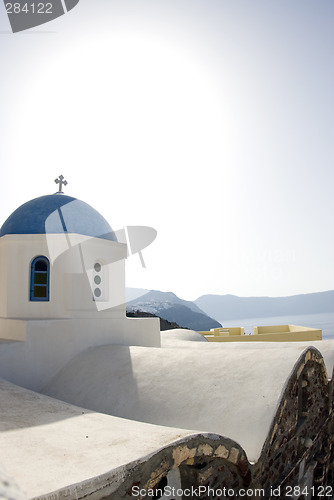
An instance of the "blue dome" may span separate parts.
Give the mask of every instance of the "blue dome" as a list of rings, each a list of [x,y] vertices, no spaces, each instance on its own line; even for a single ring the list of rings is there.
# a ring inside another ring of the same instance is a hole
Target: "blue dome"
[[[62,194],[53,194],[40,197],[27,202],[15,210],[4,223],[0,231],[0,237],[9,234],[50,234],[73,233],[115,241],[117,241],[116,235],[106,220],[94,209],[89,205],[75,198]]]

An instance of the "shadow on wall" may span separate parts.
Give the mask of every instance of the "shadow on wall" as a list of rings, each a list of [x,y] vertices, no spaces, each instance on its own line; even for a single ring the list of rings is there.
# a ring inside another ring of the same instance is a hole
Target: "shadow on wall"
[[[57,381],[60,385],[67,384],[71,380],[71,387],[70,396],[65,402],[80,400],[79,408],[70,404],[63,407],[56,399],[62,400],[61,394],[57,399],[57,394],[47,397],[47,385],[44,391],[45,396],[0,379],[1,409],[1,428],[12,430],[50,424],[58,421],[77,417],[82,414],[95,413],[87,408],[88,404],[87,397],[79,393],[82,386],[87,388],[87,394],[95,394],[100,413],[108,413],[107,408],[111,406],[108,396],[109,391],[110,395],[120,383],[120,379],[125,377],[127,384],[126,399],[130,399],[134,408],[138,407],[139,401],[136,382],[133,376],[130,352],[128,346],[118,346],[117,354],[121,359],[122,370],[116,377],[110,358],[109,351],[105,352],[103,345],[99,350],[98,361],[94,355],[89,357],[89,362],[85,367],[84,373],[76,371],[75,357],[73,363],[69,363],[61,373]],[[115,416],[121,415],[123,411],[122,404],[115,408]],[[109,390],[102,392],[98,390],[102,384],[105,388],[109,386]],[[90,348],[83,355],[90,355]],[[22,408],[26,409],[22,420]],[[110,384],[105,382],[110,376]],[[100,366],[104,366],[103,371]]]
[[[138,393],[137,382],[133,374],[132,360],[129,347],[117,345],[117,350],[111,346],[92,347],[74,357],[41,391],[41,393],[86,408],[91,408],[92,394],[94,398],[94,411],[110,414],[110,407],[112,403],[112,415],[124,417],[125,409],[131,408],[131,414],[135,416],[140,407],[140,401]],[[66,395],[64,400],[64,387],[67,387]]]

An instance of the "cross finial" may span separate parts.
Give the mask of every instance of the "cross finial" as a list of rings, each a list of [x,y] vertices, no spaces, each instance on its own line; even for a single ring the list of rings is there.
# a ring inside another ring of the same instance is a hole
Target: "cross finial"
[[[69,183],[65,180],[63,175],[60,175],[59,178],[55,179],[54,183],[59,184],[59,188],[58,193],[62,193],[63,195],[62,187],[67,185]]]

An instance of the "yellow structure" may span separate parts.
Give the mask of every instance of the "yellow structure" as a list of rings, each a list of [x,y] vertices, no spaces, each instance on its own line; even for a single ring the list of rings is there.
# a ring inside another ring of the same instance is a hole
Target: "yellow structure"
[[[322,330],[302,326],[292,325],[273,325],[271,326],[258,326],[254,327],[254,333],[250,335],[245,335],[243,327],[216,328],[209,331],[203,331],[199,332],[210,342],[225,342],[248,341],[284,342],[289,341],[307,341],[322,340]]]
[[[223,328],[219,328],[211,329],[210,332],[199,332],[205,335],[207,334],[211,335],[212,334],[215,336],[234,336],[238,335],[239,336],[243,336],[244,334],[244,327],[226,327],[228,328],[221,327]]]

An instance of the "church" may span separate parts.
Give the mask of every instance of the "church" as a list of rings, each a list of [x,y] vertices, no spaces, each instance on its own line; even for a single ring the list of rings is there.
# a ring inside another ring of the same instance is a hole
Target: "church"
[[[126,244],[118,242],[114,232],[106,220],[95,210],[87,204],[63,193],[61,175],[58,192],[29,201],[13,212],[5,222],[0,231],[0,341],[8,341],[8,351],[14,354],[9,355],[3,344],[0,354],[0,376],[4,376],[10,370],[13,374],[13,381],[38,391],[46,377],[56,373],[64,363],[84,348],[105,343],[113,343],[131,345],[160,346],[160,336],[158,320],[143,319],[139,321],[126,317],[125,292],[125,261],[127,254]]]
[[[0,499],[107,499],[116,500],[151,497],[156,499],[215,498],[294,498],[309,499],[319,496],[334,497],[334,436],[333,390],[334,340],[307,342],[210,343],[198,332],[183,330],[160,332],[157,318],[127,318],[125,299],[125,263],[128,252],[126,243],[120,239],[103,216],[86,203],[62,192],[67,183],[62,175],[57,180],[58,192],[31,200],[16,209],[5,221],[0,233]]]

